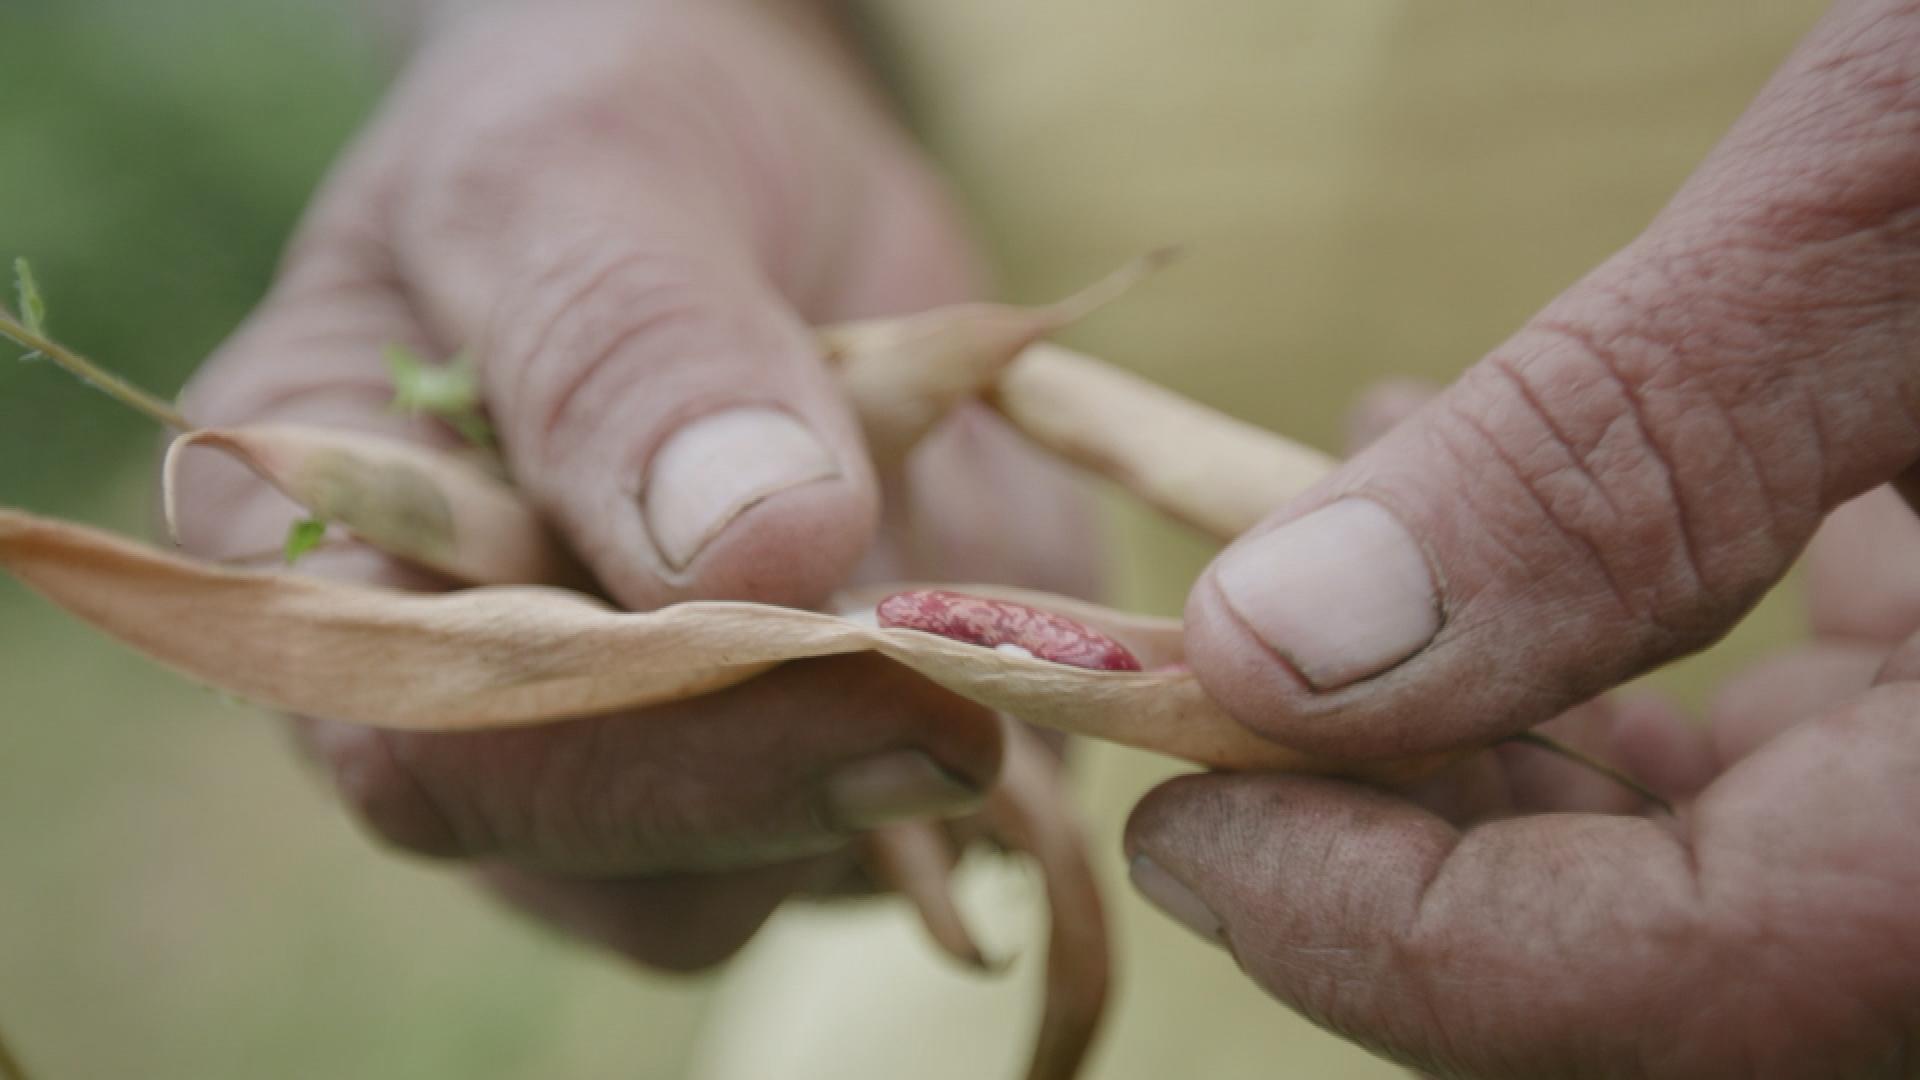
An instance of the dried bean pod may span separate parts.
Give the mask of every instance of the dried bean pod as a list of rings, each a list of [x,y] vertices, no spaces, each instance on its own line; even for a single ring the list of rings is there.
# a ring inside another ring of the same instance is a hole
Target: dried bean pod
[[[990,389],[1005,367],[1038,339],[1059,331],[1104,306],[1167,263],[1176,252],[1164,248],[1131,261],[1105,279],[1060,302],[1035,308],[993,303],[958,304],[900,317],[881,318],[821,328],[815,334],[860,419],[870,446],[879,462],[897,462],[955,407]]]
[[[1323,453],[1195,402],[1149,381],[1088,356],[1045,342],[1031,346],[1002,371],[986,399],[1029,439],[1053,455],[1114,481],[1136,498],[1222,542],[1230,542],[1330,473],[1336,461]]]
[[[362,541],[467,585],[586,584],[586,576],[530,503],[514,487],[467,456],[368,432],[298,424],[258,424],[232,428],[195,430],[176,439],[167,450],[163,471],[164,503],[169,529],[175,531],[179,465],[186,450],[203,447],[221,451],[242,463],[317,518],[341,526]]]

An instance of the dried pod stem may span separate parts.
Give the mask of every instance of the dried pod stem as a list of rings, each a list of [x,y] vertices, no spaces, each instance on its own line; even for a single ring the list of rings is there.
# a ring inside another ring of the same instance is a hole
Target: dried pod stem
[[[1030,854],[1041,872],[1050,916],[1044,1008],[1026,1080],[1067,1080],[1077,1074],[1103,1019],[1111,976],[1111,950],[1098,881],[1088,860],[1086,840],[1051,750],[1033,733],[1009,723],[1001,782],[990,792],[987,813],[996,832],[1010,847]]]
[[[999,970],[1003,965],[988,959],[972,935],[958,909],[951,890],[953,872],[958,856],[942,821],[917,821],[885,826],[865,836],[863,843],[866,867],[877,883],[903,896],[914,907],[931,939],[948,955],[972,970],[987,972]]]

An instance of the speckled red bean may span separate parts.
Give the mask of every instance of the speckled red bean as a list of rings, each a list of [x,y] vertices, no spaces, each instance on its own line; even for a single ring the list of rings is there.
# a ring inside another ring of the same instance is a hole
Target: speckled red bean
[[[1125,646],[1106,635],[1071,618],[1018,603],[926,588],[894,594],[881,601],[876,612],[881,627],[913,629],[984,647],[1018,646],[1040,659],[1095,670],[1140,671],[1140,662]]]

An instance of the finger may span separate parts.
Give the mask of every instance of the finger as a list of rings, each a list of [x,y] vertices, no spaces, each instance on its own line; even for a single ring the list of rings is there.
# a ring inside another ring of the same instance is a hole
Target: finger
[[[994,581],[1084,598],[1097,597],[1106,566],[1096,516],[1087,490],[1067,466],[1038,452],[998,416],[982,408],[962,407],[935,429],[909,459],[905,487],[888,509],[888,566],[868,568],[879,572],[878,580]]]
[[[181,409],[194,424],[209,427],[276,421],[350,428],[445,448],[458,444],[457,436],[443,425],[393,410],[393,387],[382,356],[387,346],[402,345],[430,354],[441,350],[420,324],[397,279],[397,268],[361,193],[378,187],[377,167],[364,152],[350,157],[326,184],[290,246],[277,280],[260,305],[195,375],[181,397]],[[219,453],[191,452],[184,456],[175,480],[179,537],[185,550],[210,559],[237,558],[279,548],[289,524],[306,513],[242,465]],[[425,583],[395,562],[361,549],[338,568],[395,584]],[[308,569],[340,556],[316,553]]]
[[[974,809],[997,776],[1001,750],[1000,727],[992,714],[882,659],[860,656],[796,663],[731,690],[645,711],[507,731],[443,734],[383,732],[337,724],[313,724],[305,733],[316,755],[329,765],[344,798],[376,836],[400,848],[433,856],[490,858],[541,871],[608,876],[736,868],[830,852],[866,830],[897,821],[958,815]]]
[[[1473,755],[1430,776],[1394,788],[1395,792],[1457,827],[1530,813],[1639,813],[1648,809],[1642,794],[1590,766],[1535,744],[1503,744],[1483,753]],[[1674,800],[1691,796],[1717,772],[1706,736],[1672,702],[1647,693],[1620,693],[1580,705],[1537,729],[1538,733],[1586,757],[1615,767],[1664,798]]]
[[[1557,1075],[1552,1049],[1592,1022],[1591,1006],[1618,1008],[1641,974],[1637,937],[1689,917],[1691,880],[1684,851],[1668,835],[1639,818],[1561,815],[1510,819],[1460,833],[1429,813],[1380,793],[1334,782],[1299,778],[1236,776],[1172,782],[1149,794],[1128,825],[1127,844],[1135,884],[1158,906],[1205,938],[1227,946],[1250,976],[1308,1019],[1409,1063],[1450,1075],[1483,1075],[1471,1052],[1498,1038],[1514,1065],[1501,1075]]]
[[[1892,646],[1920,628],[1920,519],[1891,488],[1878,488],[1837,508],[1820,528],[1808,550],[1807,571],[1810,622],[1816,636]]]
[[[1722,771],[1708,730],[1672,702],[1657,696],[1625,691],[1615,695],[1617,713],[1610,741],[1612,762],[1672,804],[1693,798]]]
[[[1757,1060],[1790,1074],[1866,1074],[1906,1037],[1900,1006],[1917,970],[1904,959],[1910,938],[1909,889],[1920,868],[1904,839],[1908,813],[1920,812],[1909,777],[1920,761],[1920,739],[1913,738],[1914,689],[1878,689],[1819,725],[1806,725],[1741,764],[1706,791],[1679,835],[1640,818],[1558,814],[1506,820],[1459,832],[1425,811],[1371,790],[1325,780],[1251,775],[1184,778],[1154,791],[1137,810],[1126,834],[1134,877],[1149,899],[1209,940],[1226,944],[1251,977],[1308,1017],[1396,1059],[1449,1076],[1643,1075],[1656,1053],[1661,1076],[1744,1075]]]
[[[1920,374],[1908,329],[1920,308],[1920,218],[1920,144],[1909,138],[1920,101],[1906,91],[1920,75],[1920,10],[1856,2],[1836,7],[1649,231],[1563,296],[1432,404],[1228,550],[1196,587],[1189,606],[1189,658],[1208,691],[1252,728],[1301,749],[1337,756],[1399,756],[1478,742],[1523,729],[1659,663],[1714,641],[1786,570],[1827,510],[1900,472],[1920,455]]]
[[[1716,695],[1709,711],[1709,735],[1718,767],[1725,770],[1788,729],[1828,711],[1837,702],[1847,700],[1872,685],[1889,652],[1884,646],[1846,642],[1819,642],[1761,662],[1727,683]]]
[[[1875,686],[1920,681],[1920,632],[1905,640],[1888,655],[1872,679]]]
[[[1471,754],[1434,772],[1390,787],[1391,792],[1456,827],[1511,816],[1515,811],[1505,760],[1491,750]]]
[[[1495,747],[1492,753],[1501,763],[1515,812],[1597,812],[1625,813],[1639,810],[1640,798],[1607,777],[1538,745],[1506,744]],[[1602,698],[1576,707],[1535,730],[1542,736],[1583,755],[1603,760],[1609,756],[1614,710],[1611,700]]]
[[[650,969],[689,973],[713,968],[737,952],[786,898],[801,888],[817,864],[804,860],[752,869],[712,874],[614,880],[588,880],[531,873],[499,864],[483,868],[479,877],[494,893],[511,906],[568,933],[610,949]]]
[[[1632,695],[1612,694],[1577,707],[1538,729],[1538,733],[1592,760],[1617,769],[1661,796],[1670,797],[1674,792],[1652,784],[1639,769],[1626,767],[1623,734],[1642,740],[1641,755],[1656,747],[1643,744],[1659,741],[1658,749],[1679,759],[1654,774],[1671,784],[1667,771],[1689,778],[1687,757],[1704,750],[1703,740],[1696,734],[1682,711],[1665,699],[1645,693]],[[1587,764],[1538,745],[1509,742],[1491,751],[1500,763],[1515,813],[1642,813],[1649,807],[1643,794]]]
[[[799,109],[792,101],[839,102],[857,117],[872,111],[796,51],[732,12],[698,9],[664,21],[639,10],[575,8],[497,20],[461,46],[456,74],[428,65],[439,83],[469,78],[480,99],[425,136],[391,212],[396,245],[432,326],[477,355],[488,402],[516,480],[563,531],[606,588],[625,605],[643,609],[698,596],[811,606],[843,582],[872,542],[879,497],[860,435],[799,311],[835,281],[838,268],[819,257],[858,258],[847,222],[885,169],[832,109]]]
[[[1423,380],[1409,379],[1393,379],[1378,383],[1367,389],[1348,415],[1346,450],[1349,455],[1357,453],[1378,440],[1411,416],[1440,393],[1439,388]]]
[[[1561,812],[1638,812],[1645,801],[1629,788],[1581,763],[1532,745],[1505,745],[1467,759],[1395,790],[1457,827],[1520,813]],[[1704,785],[1714,772],[1708,741],[1677,707],[1650,694],[1612,695],[1576,706],[1538,729],[1539,733],[1596,760],[1633,759],[1627,775],[1652,777],[1648,788],[1669,799],[1685,797]],[[1387,434],[1438,395],[1438,388],[1419,380],[1390,380],[1368,389],[1349,416],[1348,451],[1355,453]]]

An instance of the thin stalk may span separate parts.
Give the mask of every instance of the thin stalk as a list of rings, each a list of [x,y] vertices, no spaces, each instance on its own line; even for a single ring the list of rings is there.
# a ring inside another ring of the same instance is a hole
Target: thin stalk
[[[1179,257],[1179,246],[1166,246],[1137,257],[1099,281],[1072,296],[1056,302],[1047,308],[1053,321],[1064,327],[1072,324],[1110,303]]]
[[[10,340],[31,352],[44,355],[65,370],[125,405],[177,432],[190,431],[193,426],[174,405],[105,370],[62,344],[32,331],[4,308],[0,308],[0,336]]]
[[[1674,808],[1670,802],[1627,773],[1555,739],[1535,732],[1526,732],[1507,737],[1501,741],[1530,745],[1557,755],[1595,772],[1630,790],[1671,816],[1675,814]]]

